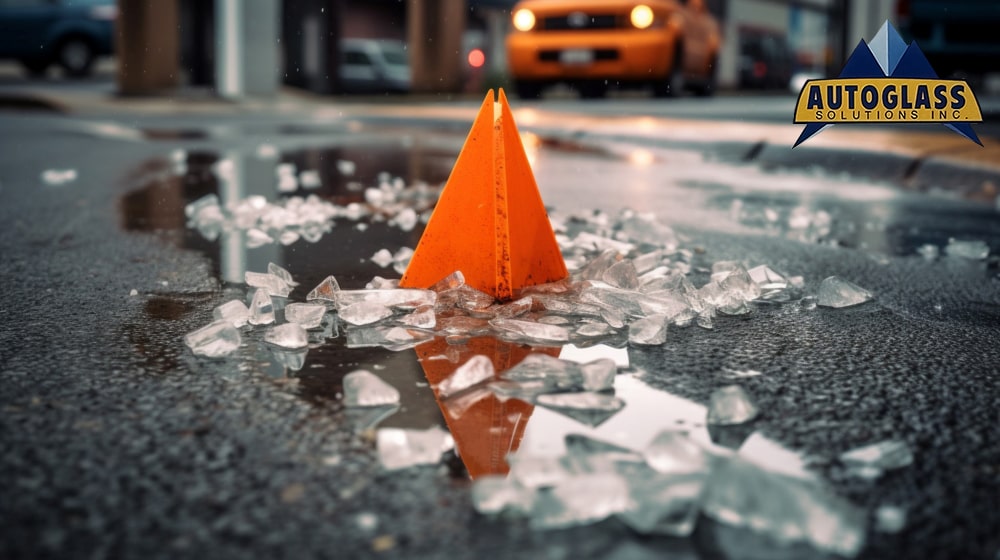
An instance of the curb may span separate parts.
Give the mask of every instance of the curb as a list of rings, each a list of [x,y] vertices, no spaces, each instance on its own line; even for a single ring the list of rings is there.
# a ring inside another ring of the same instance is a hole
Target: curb
[[[1000,140],[983,137],[983,148],[943,128],[940,132],[882,128],[834,127],[812,138],[807,145],[791,148],[802,126],[791,124],[733,122],[656,117],[594,116],[545,110],[543,102],[513,109],[520,130],[537,134],[544,141],[573,144],[594,150],[609,142],[651,148],[696,150],[727,163],[752,163],[771,170],[819,170],[873,181],[888,182],[909,190],[946,194],[996,205],[1000,191]],[[26,91],[0,93],[0,109],[44,110],[70,114],[117,114],[139,112],[146,114],[247,114],[269,111],[308,121],[311,128],[348,119],[376,126],[421,126],[464,134],[475,116],[477,103],[467,106],[446,106],[435,98],[398,97],[375,102],[332,104],[331,99],[285,87],[276,99],[250,99],[237,102],[212,98],[174,99],[152,98],[120,98],[90,93]],[[448,101],[478,100],[477,96],[457,95]]]
[[[892,183],[908,190],[949,194],[993,205],[1000,194],[1000,141],[985,136],[981,147],[947,130],[936,132],[877,129],[872,130],[844,127],[827,130],[803,146],[791,148],[800,131],[801,125],[764,123],[737,123],[652,117],[598,117],[543,112],[533,106],[513,110],[521,130],[539,135],[543,141],[595,149],[609,142],[649,148],[696,150],[726,163],[753,163],[770,170],[798,170],[819,169],[829,173],[844,173],[867,180]],[[416,114],[411,110],[366,105],[343,111],[359,121],[379,125],[421,125],[463,133],[474,115],[474,109],[427,107]]]

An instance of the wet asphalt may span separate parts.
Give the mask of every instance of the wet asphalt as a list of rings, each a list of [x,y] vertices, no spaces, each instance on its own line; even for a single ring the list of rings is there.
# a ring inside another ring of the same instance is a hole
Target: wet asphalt
[[[612,519],[595,526],[548,533],[533,532],[522,519],[485,519],[472,510],[461,463],[455,456],[439,466],[386,474],[379,469],[371,441],[354,433],[337,397],[342,374],[361,366],[375,368],[404,389],[405,409],[384,424],[420,427],[442,422],[412,351],[350,350],[333,341],[310,350],[303,369],[292,372],[273,355],[251,344],[234,359],[212,363],[195,358],[181,344],[182,335],[209,322],[212,307],[246,292],[221,280],[232,271],[233,251],[184,227],[183,205],[217,188],[207,170],[213,161],[233,152],[251,155],[259,143],[273,144],[300,167],[321,170],[324,196],[344,203],[360,196],[335,174],[338,158],[357,162],[356,182],[371,183],[380,171],[434,184],[444,180],[463,137],[451,130],[400,129],[344,122],[323,129],[218,119],[130,119],[117,129],[63,116],[0,114],[0,277],[4,285],[0,334],[0,527],[0,558],[212,557],[561,558],[788,558],[817,557],[805,549],[777,552],[752,536],[703,521],[692,539],[642,538]],[[628,351],[632,366],[652,385],[703,404],[731,370],[754,369],[763,374],[742,382],[765,412],[755,429],[810,458],[836,491],[870,510],[888,503],[908,510],[907,527],[895,536],[872,532],[863,558],[994,558],[999,546],[1000,445],[996,425],[1000,401],[1000,282],[996,261],[926,260],[914,253],[925,242],[943,246],[950,237],[981,239],[1000,252],[1000,217],[993,207],[952,197],[899,192],[894,186],[836,174],[762,170],[693,152],[614,143],[599,149],[545,145],[535,153],[536,174],[545,203],[560,213],[636,208],[655,212],[682,235],[682,246],[696,252],[696,280],[713,261],[737,259],[803,276],[807,293],[828,275],[840,275],[876,293],[876,301],[853,309],[804,311],[797,306],[759,306],[750,316],[718,319],[715,330],[674,329],[663,347]],[[363,232],[343,221],[318,243],[236,250],[245,269],[262,271],[269,260],[280,261],[307,289],[334,273],[345,287],[360,287],[375,274],[391,275],[367,260],[377,249],[414,246],[420,235],[376,223]],[[849,477],[833,459],[844,450],[888,438],[904,439],[915,452],[914,465],[869,483]],[[830,215],[829,226],[800,229],[787,226],[796,207]],[[50,168],[75,168],[79,179],[61,186],[43,185],[38,174]],[[171,177],[167,155],[179,146],[188,151],[188,173]],[[377,517],[375,527],[358,520],[369,512]]]

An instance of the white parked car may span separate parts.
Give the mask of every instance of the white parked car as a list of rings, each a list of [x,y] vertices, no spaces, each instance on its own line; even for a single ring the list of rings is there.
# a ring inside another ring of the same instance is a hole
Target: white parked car
[[[341,90],[345,93],[361,93],[365,94],[386,93],[406,93],[410,91],[411,77],[408,55],[405,44],[399,40],[381,39],[345,39],[340,42],[341,55],[340,74]]]

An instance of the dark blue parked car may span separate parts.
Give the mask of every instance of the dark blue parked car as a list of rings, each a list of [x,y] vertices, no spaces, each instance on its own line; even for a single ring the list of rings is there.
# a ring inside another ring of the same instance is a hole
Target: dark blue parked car
[[[19,60],[31,74],[42,75],[51,64],[59,64],[69,76],[79,77],[88,75],[96,58],[113,53],[114,22],[117,12],[114,0],[0,0],[0,58]]]

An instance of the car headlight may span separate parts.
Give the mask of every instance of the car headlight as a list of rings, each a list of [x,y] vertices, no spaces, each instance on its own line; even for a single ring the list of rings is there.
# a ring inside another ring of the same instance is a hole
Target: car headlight
[[[529,31],[534,28],[536,21],[535,16],[531,10],[527,9],[520,9],[515,12],[513,16],[513,24],[516,29],[523,32]]]
[[[654,18],[653,10],[647,5],[640,4],[633,8],[630,14],[630,19],[633,26],[638,29],[645,29],[652,25]]]

